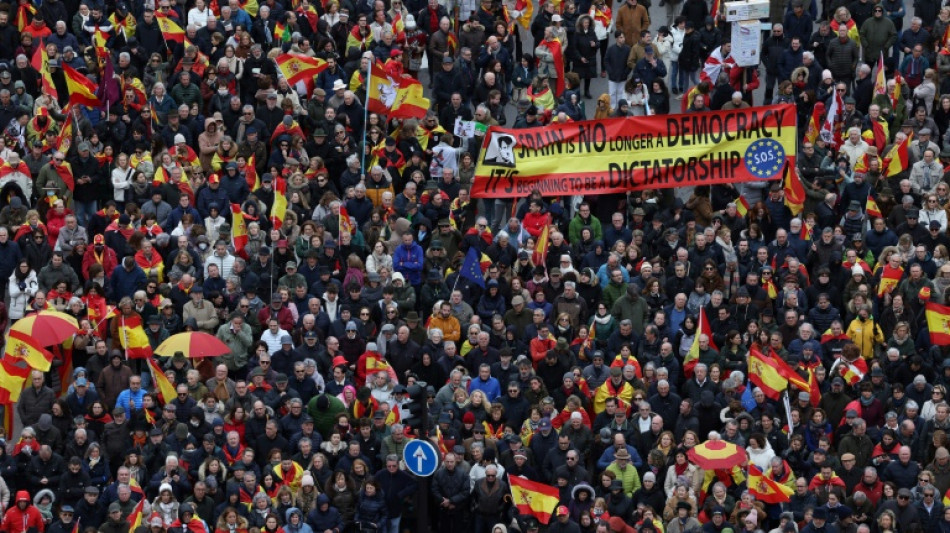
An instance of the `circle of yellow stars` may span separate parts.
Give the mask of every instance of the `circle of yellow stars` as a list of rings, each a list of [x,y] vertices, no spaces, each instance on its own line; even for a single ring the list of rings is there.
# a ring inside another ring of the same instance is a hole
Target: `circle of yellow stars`
[[[763,139],[753,142],[747,150],[745,156],[745,162],[747,167],[752,174],[759,178],[769,178],[778,173],[785,159],[785,153],[783,147],[778,142],[771,139]],[[754,158],[758,153],[774,151],[776,156],[770,161],[762,163],[757,163]]]

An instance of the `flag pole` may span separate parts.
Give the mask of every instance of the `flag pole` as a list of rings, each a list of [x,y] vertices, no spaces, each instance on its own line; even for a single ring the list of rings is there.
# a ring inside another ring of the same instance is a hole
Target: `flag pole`
[[[366,137],[368,118],[368,102],[370,94],[371,81],[372,75],[373,59],[367,59],[368,63],[366,77],[366,90],[363,103],[364,107],[364,120],[362,136],[362,146],[363,146],[361,158],[361,173],[364,180],[367,173],[365,168],[366,156]]]
[[[128,330],[125,326],[125,316],[120,312],[120,320],[122,328],[122,334],[125,339],[124,347],[125,359],[128,360],[129,358],[128,353],[129,339],[128,334]]]

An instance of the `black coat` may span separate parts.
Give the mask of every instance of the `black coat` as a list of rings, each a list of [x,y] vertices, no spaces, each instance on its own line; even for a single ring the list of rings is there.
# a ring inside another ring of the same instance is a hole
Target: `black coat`
[[[596,57],[599,47],[599,42],[592,28],[588,28],[586,31],[579,29],[574,35],[572,48],[573,70],[582,79],[589,79],[597,76],[596,61]],[[587,60],[586,64],[583,60]]]

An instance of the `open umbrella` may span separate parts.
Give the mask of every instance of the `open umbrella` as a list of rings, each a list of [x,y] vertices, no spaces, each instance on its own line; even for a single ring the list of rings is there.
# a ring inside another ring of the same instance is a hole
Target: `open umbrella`
[[[230,352],[229,347],[214,336],[203,332],[185,332],[170,336],[154,350],[155,354],[162,356],[171,356],[180,351],[188,358],[201,358],[222,356]]]
[[[79,325],[76,319],[68,314],[51,310],[45,310],[27,316],[19,320],[11,327],[11,331],[16,331],[34,339],[39,346],[50,346],[60,344],[77,333]]]
[[[723,440],[710,440],[693,447],[688,452],[688,456],[691,461],[698,466],[706,470],[723,469],[730,469],[735,466],[742,464],[747,458],[745,449],[741,447]]]

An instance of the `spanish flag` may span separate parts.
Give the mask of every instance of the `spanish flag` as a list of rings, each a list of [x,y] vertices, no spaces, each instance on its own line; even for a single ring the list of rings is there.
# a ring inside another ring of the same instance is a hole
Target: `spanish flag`
[[[143,359],[150,358],[153,353],[147,336],[143,328],[141,317],[133,315],[128,317],[121,315],[114,319],[119,321],[118,332],[119,340],[122,347],[126,352],[127,358],[132,359]]]
[[[687,377],[692,377],[693,373],[693,369],[698,362],[700,349],[699,344],[700,334],[708,336],[709,348],[715,350],[717,349],[713,340],[711,327],[705,313],[704,308],[701,308],[697,319],[698,322],[690,350],[684,359],[683,366],[683,370]]]
[[[341,204],[338,218],[339,220],[339,234],[346,233],[355,234],[355,228],[351,220],[346,207]]]
[[[558,488],[516,476],[511,476],[509,480],[512,500],[522,515],[533,515],[543,524],[548,524],[560,498]]]
[[[183,44],[185,39],[185,32],[176,22],[169,17],[156,13],[156,20],[164,38],[167,41],[171,41]]]
[[[778,504],[789,502],[790,498],[794,491],[789,487],[771,479],[760,470],[757,466],[750,464],[749,469],[749,475],[747,479],[747,486],[751,494],[759,500],[765,503]]]
[[[236,255],[242,255],[245,248],[249,240],[247,232],[246,223],[240,205],[231,202],[232,224],[232,242]]]
[[[749,201],[743,197],[745,196],[739,196],[736,201],[736,208],[738,213],[741,217],[745,217],[750,209]]]
[[[45,372],[50,370],[53,357],[52,353],[37,344],[35,340],[30,336],[17,330],[10,330],[5,350],[4,355],[24,360],[31,368]]]
[[[886,154],[883,160],[882,172],[885,177],[889,177],[894,176],[908,169],[910,165],[909,156],[909,147],[912,137],[912,133],[902,142],[893,146],[891,150]]]
[[[842,362],[839,366],[839,372],[842,377],[849,386],[854,386],[862,380],[868,370],[866,361],[860,357],[852,363]]]
[[[146,498],[142,498],[136,505],[133,510],[126,519],[129,525],[129,531],[133,531],[139,527],[143,522],[143,511]]]
[[[533,0],[516,0],[515,6],[515,10],[522,12],[517,18],[518,23],[526,30],[529,29],[532,18],[534,8],[533,4]]]
[[[546,255],[550,244],[549,233],[549,224],[546,224],[537,240],[532,259],[535,265],[544,265],[545,263]]]
[[[96,84],[64,62],[62,67],[69,93],[69,103],[72,103],[92,107],[96,107],[100,105],[100,100],[96,95],[98,88]]]
[[[926,305],[926,318],[932,344],[941,346],[950,344],[950,307],[929,302]]]
[[[782,391],[786,389],[788,385],[788,381],[781,371],[775,359],[766,356],[756,349],[752,349],[749,354],[748,361],[748,375],[751,382],[760,388],[767,397],[775,400],[779,399]]]
[[[245,178],[251,192],[258,190],[261,186],[261,181],[256,169],[256,158],[253,154],[246,158],[245,174]]]
[[[881,270],[881,275],[877,293],[878,297],[891,292],[896,288],[904,273],[903,267],[893,268],[889,264],[885,264]]]
[[[8,409],[13,409],[12,403],[17,402],[31,371],[30,367],[24,364],[18,364],[18,359],[9,356],[5,356],[0,359],[0,404],[7,405]]]
[[[152,357],[148,357],[146,360],[154,380],[157,385],[157,388],[163,402],[167,403],[177,398],[177,396],[175,387],[169,380],[157,363]]]
[[[877,217],[879,218],[883,216],[877,204],[872,195],[869,191],[866,203],[865,211],[868,216],[873,217]]]
[[[318,75],[328,66],[324,60],[296,54],[280,54],[275,60],[279,68],[281,73],[290,85],[294,85],[299,81],[307,79],[311,80]]]
[[[783,183],[785,196],[785,203],[789,208],[793,216],[797,216],[803,210],[806,196],[803,186],[798,176],[794,164],[786,163],[783,179]]]
[[[37,11],[32,2],[28,0],[27,1],[19,5],[16,12],[14,22],[19,32],[22,32],[26,26],[32,22],[32,18],[36,15]],[[41,48],[45,48],[43,45]]]
[[[822,122],[822,118],[825,112],[825,106],[823,102],[816,102],[813,109],[811,117],[809,118],[804,137],[805,142],[813,143],[816,142],[820,134]]]
[[[159,186],[165,183],[171,183],[171,177],[167,169],[160,165],[155,171],[153,175],[153,186]]]
[[[277,22],[273,32],[273,36],[275,40],[283,43],[290,42],[291,36],[291,32],[283,23]]]
[[[777,367],[784,377],[788,380],[789,384],[793,385],[800,391],[810,391],[810,383],[804,378],[794,369],[790,366],[776,353],[770,349],[770,355],[776,362]]]
[[[391,111],[390,118],[401,118],[405,119],[414,118],[418,119],[424,117],[431,106],[430,100],[424,97],[422,85],[419,81],[409,78],[401,79]]]
[[[875,95],[886,95],[887,91],[886,80],[883,51],[881,51],[877,64],[877,72],[875,77],[874,92]]]
[[[286,214],[288,204],[286,195],[287,185],[286,179],[278,177],[274,177],[274,189],[275,191],[274,202],[270,219],[274,229],[281,229],[284,218]]]
[[[387,413],[386,424],[388,426],[400,422],[401,418],[401,415],[398,404],[394,404],[388,414]]]

